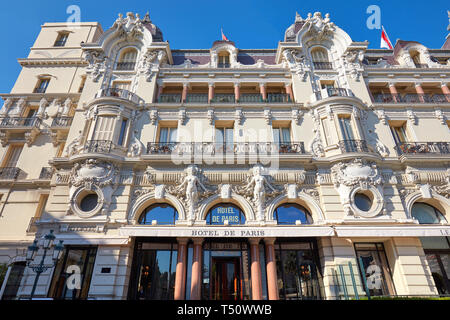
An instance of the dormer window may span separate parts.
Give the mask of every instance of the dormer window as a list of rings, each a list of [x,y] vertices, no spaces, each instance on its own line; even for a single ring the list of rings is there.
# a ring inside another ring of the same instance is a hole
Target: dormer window
[[[315,69],[320,70],[330,70],[332,69],[332,65],[329,59],[328,53],[326,49],[321,47],[316,47],[311,50],[311,55],[313,63]]]
[[[223,51],[218,54],[218,68],[230,68],[230,56],[229,52],[225,51]]]
[[[417,68],[428,68],[428,65],[421,62],[421,57],[419,52],[415,51],[410,51],[410,55],[412,60]]]
[[[131,48],[124,50],[121,54],[116,66],[116,70],[134,70],[136,65],[137,56],[138,52],[135,48]]]
[[[69,34],[68,32],[60,32],[54,44],[55,47],[64,47],[68,38]]]

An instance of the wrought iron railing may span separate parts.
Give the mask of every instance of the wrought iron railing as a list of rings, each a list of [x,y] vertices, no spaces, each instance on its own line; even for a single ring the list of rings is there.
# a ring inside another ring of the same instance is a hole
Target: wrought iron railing
[[[333,68],[333,66],[331,62],[313,62],[314,68],[314,69],[319,70],[332,70]]]
[[[218,63],[218,68],[229,68],[231,67],[230,63]]]
[[[261,103],[263,102],[262,95],[258,93],[259,94],[241,94],[239,98],[239,103]]]
[[[71,117],[57,117],[53,119],[52,124],[51,126],[54,127],[70,127],[70,126],[72,123],[73,118]]]
[[[343,140],[339,141],[339,146],[342,152],[345,153],[360,152],[358,153],[369,152],[366,141],[362,140]]]
[[[343,97],[345,97],[352,96],[347,89],[343,88],[329,88],[331,87],[327,88],[328,97],[338,96]]]
[[[106,140],[88,140],[85,146],[85,151],[89,153],[110,153],[114,145],[112,141]]]
[[[118,62],[116,66],[116,70],[123,71],[127,71],[134,70],[136,65],[136,62]]]
[[[407,94],[403,95],[397,94],[374,94],[373,97],[375,103],[439,103],[450,103],[450,95],[442,94]]]
[[[397,150],[399,155],[406,154],[450,154],[450,142],[406,142],[404,143],[397,144]]]
[[[182,98],[181,94],[161,94],[158,98],[158,102],[161,103],[181,103],[181,98]]]
[[[289,94],[279,94],[269,93],[267,96],[267,102],[272,103],[288,103],[292,102]]]
[[[302,142],[280,143],[265,142],[255,143],[251,142],[233,143],[228,144],[226,143],[202,142],[190,142],[168,143],[159,143],[149,142],[147,145],[147,154],[161,154],[165,155],[178,154],[189,154],[218,155],[222,154],[245,155],[270,154],[306,154],[304,143]]]
[[[208,103],[208,94],[187,94],[185,103]]]
[[[0,180],[13,180],[17,179],[21,171],[21,169],[16,167],[2,167],[4,168],[0,168]]]
[[[22,127],[38,127],[41,123],[41,119],[36,117],[29,117],[31,118],[25,117],[0,117],[0,127],[15,127],[13,128]]]
[[[39,177],[39,180],[51,180],[53,173],[53,169],[50,167],[43,167],[41,170]]]
[[[97,93],[96,98],[103,97],[115,97],[125,99],[133,102],[137,104],[142,104],[146,102],[136,94],[124,89],[118,88],[105,88],[107,89],[103,89]]]
[[[215,94],[211,102],[216,103],[235,103],[235,95],[233,94]]]

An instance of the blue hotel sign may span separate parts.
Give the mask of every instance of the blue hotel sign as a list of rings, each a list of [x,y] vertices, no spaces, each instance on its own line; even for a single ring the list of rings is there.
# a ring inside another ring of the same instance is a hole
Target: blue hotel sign
[[[231,207],[218,207],[212,210],[210,214],[211,224],[216,225],[223,225],[226,220],[230,225],[244,223],[242,214],[239,209],[229,206]]]

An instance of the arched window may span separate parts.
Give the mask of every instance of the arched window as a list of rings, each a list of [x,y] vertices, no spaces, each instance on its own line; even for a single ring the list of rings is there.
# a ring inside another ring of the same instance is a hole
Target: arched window
[[[17,294],[19,289],[26,266],[26,262],[14,262],[10,267],[9,271],[8,278],[4,279],[6,282],[5,288],[1,300],[14,300],[17,298]],[[2,283],[0,280],[0,289],[2,285]]]
[[[332,65],[330,62],[327,50],[321,47],[316,47],[311,50],[311,55],[313,63],[315,69],[322,70],[328,70],[332,69]]]
[[[419,221],[420,224],[439,224],[442,222],[447,222],[447,221],[442,213],[438,210],[432,206],[425,203],[415,203],[412,208],[412,216]]]
[[[178,218],[178,214],[177,210],[173,207],[167,204],[155,204],[145,209],[141,215],[139,220],[139,224],[144,225],[151,225],[155,219],[158,225],[174,225]]]
[[[206,217],[206,221],[208,225],[224,225],[227,220],[229,225],[241,225],[245,224],[245,216],[241,209],[236,206],[232,204],[219,204],[212,208],[208,213]]]
[[[134,48],[128,48],[122,52],[116,66],[116,70],[134,70],[135,68],[137,57],[138,51]]]
[[[223,51],[218,54],[218,67],[221,68],[229,68],[230,66],[230,53],[227,51]]]
[[[307,209],[297,204],[285,204],[278,207],[274,212],[273,218],[277,221],[278,225],[296,225],[298,220],[303,224],[312,224],[312,219],[311,215]]]

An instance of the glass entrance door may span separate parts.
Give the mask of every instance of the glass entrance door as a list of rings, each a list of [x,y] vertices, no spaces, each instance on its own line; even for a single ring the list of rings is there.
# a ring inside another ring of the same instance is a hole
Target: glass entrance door
[[[240,258],[212,258],[211,282],[212,288],[212,300],[240,300],[241,296],[240,291]]]

